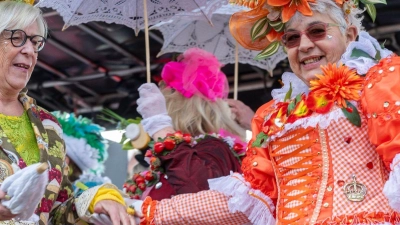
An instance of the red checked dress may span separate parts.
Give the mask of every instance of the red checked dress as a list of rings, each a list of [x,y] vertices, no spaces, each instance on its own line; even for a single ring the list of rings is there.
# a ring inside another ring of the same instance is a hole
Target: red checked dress
[[[247,224],[330,224],[400,224],[400,216],[396,211],[400,211],[400,207],[389,203],[392,199],[383,194],[390,190],[400,194],[400,184],[393,181],[396,173],[399,174],[400,148],[400,57],[393,56],[383,59],[366,73],[361,100],[357,103],[362,121],[361,127],[356,127],[347,120],[336,106],[326,115],[315,114],[291,124],[286,124],[285,129],[270,139],[266,146],[261,148],[249,147],[242,165],[243,175],[235,173],[230,176],[209,180],[211,191],[205,191],[194,194],[181,195],[158,202],[146,199],[142,208],[145,215],[149,215],[147,224]],[[256,140],[256,135],[260,133],[265,119],[276,107],[276,100],[268,103],[258,109],[252,123],[253,137],[248,146]],[[388,182],[389,172],[391,177]]]

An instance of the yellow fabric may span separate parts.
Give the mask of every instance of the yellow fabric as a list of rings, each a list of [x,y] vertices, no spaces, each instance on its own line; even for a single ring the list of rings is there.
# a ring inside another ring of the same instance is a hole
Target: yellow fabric
[[[94,207],[97,203],[98,202],[102,200],[112,200],[117,202],[123,205],[126,205],[122,196],[117,190],[103,187],[101,187],[97,192],[92,201],[89,207],[89,212],[92,213],[94,212]]]
[[[128,207],[127,210],[127,214],[132,215],[132,216],[135,215],[135,210],[132,208]]]
[[[0,114],[0,125],[4,132],[26,164],[29,165],[39,162],[40,158],[40,151],[38,147],[36,139],[30,120],[26,111],[20,116],[7,116],[3,114]]]

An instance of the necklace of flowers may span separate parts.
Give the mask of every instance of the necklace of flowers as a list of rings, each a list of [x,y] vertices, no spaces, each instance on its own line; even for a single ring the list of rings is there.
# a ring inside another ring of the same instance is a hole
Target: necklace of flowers
[[[334,105],[339,106],[347,119],[356,126],[361,127],[361,119],[358,110],[350,101],[358,101],[360,98],[360,92],[363,86],[364,79],[353,70],[342,64],[337,66],[333,64],[329,64],[321,67],[323,75],[316,75],[317,79],[310,81],[310,92],[307,97],[304,93],[297,95],[294,99],[290,99],[292,92],[292,87],[290,83],[290,88],[285,97],[283,102],[278,102],[272,112],[266,117],[262,126],[262,130],[257,136],[256,141],[252,142],[254,147],[260,147],[268,141],[269,137],[283,130],[286,123],[293,123],[299,119],[309,117],[312,113],[325,114],[329,112]]]
[[[172,153],[180,143],[185,142],[189,144],[193,147],[202,140],[209,137],[212,137],[220,139],[228,144],[233,155],[237,158],[240,163],[245,154],[246,146],[240,142],[226,136],[225,137],[220,134],[216,134],[216,133],[201,135],[193,137],[189,134],[184,134],[178,131],[173,134],[169,134],[163,139],[159,138],[156,142],[152,141],[148,146],[152,149],[147,150],[145,157],[150,158],[150,169],[133,175],[132,178],[125,181],[123,186],[124,192],[128,194],[131,199],[140,199],[143,193],[146,189],[155,187],[157,189],[161,188],[162,184],[160,181],[161,176],[168,180],[168,176],[164,173],[159,156],[165,156]]]

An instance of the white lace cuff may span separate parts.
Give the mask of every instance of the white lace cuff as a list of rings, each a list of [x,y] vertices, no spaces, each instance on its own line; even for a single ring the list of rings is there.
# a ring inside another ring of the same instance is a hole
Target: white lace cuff
[[[396,212],[400,212],[400,154],[396,154],[396,155],[393,160],[391,166],[391,170],[389,178],[387,182],[385,183],[383,191],[384,194],[387,198],[389,202],[390,207]]]
[[[169,127],[173,127],[172,122],[172,120],[170,116],[166,114],[158,114],[142,120],[141,123],[142,124],[144,129],[151,137],[157,132],[164,128]]]
[[[75,203],[78,215],[80,218],[86,221],[89,221],[92,215],[94,215],[89,212],[89,207],[95,196],[98,190],[103,187],[105,188],[118,190],[122,196],[125,196],[115,185],[107,183],[102,185],[96,186],[85,191],[77,198]]]
[[[237,173],[231,173],[231,175],[213,179],[208,180],[209,184],[210,190],[214,190],[224,194],[225,195],[230,197],[228,201],[228,207],[231,213],[241,212],[245,214],[251,222],[255,225],[275,225],[275,218],[273,217],[273,213],[275,209],[274,205],[271,199],[259,190],[252,189],[249,183],[245,181],[243,177]]]

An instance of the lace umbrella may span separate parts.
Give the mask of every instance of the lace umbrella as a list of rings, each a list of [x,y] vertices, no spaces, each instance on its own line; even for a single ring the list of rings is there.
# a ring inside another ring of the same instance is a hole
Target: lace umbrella
[[[99,21],[109,23],[123,24],[135,30],[136,33],[145,28],[145,13],[147,13],[148,25],[152,25],[166,20],[173,16],[185,17],[192,16],[191,10],[200,9],[200,13],[209,21],[212,13],[218,8],[224,4],[226,4],[224,0],[137,0],[41,0],[35,5],[39,7],[46,7],[55,9],[62,16],[65,23],[64,28],[69,26],[76,25],[93,21]],[[144,8],[144,3],[147,4],[145,12]]]
[[[72,25],[77,25],[93,21],[122,24],[134,29],[136,34],[145,27],[146,56],[147,81],[150,82],[150,66],[148,26],[164,21],[173,16],[185,20],[193,15],[192,11],[198,9],[200,14],[209,21],[213,12],[227,2],[223,0],[40,0],[35,6],[52,8],[59,12],[65,23],[63,30]]]
[[[237,67],[237,62],[253,65],[266,70],[272,73],[272,71],[280,61],[286,58],[286,55],[281,47],[278,53],[266,59],[258,60],[253,59],[257,56],[258,51],[248,50],[238,45],[236,41],[229,31],[229,21],[232,14],[245,8],[232,5],[224,5],[215,11],[212,15],[212,26],[206,21],[200,20],[198,16],[192,16],[193,21],[187,20],[183,20],[172,18],[171,20],[154,25],[149,29],[156,29],[160,30],[164,38],[164,42],[161,50],[158,56],[172,52],[177,52],[181,53],[190,48],[197,47],[212,53],[218,58],[220,62],[224,64],[235,63]],[[235,67],[235,89],[237,89],[237,73],[238,69]],[[236,47],[238,50],[236,55],[235,51]]]

